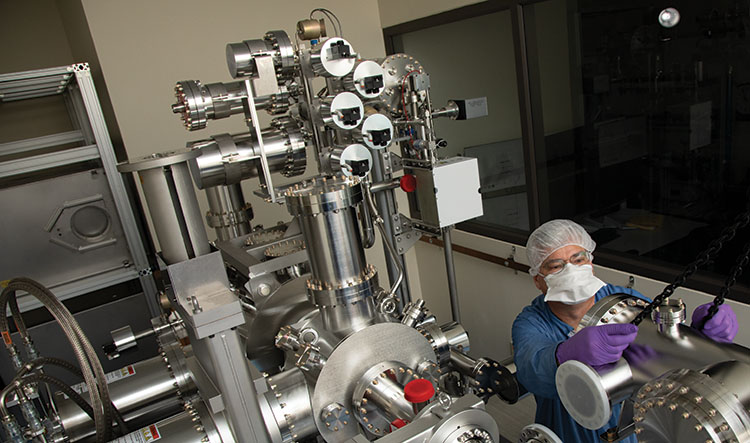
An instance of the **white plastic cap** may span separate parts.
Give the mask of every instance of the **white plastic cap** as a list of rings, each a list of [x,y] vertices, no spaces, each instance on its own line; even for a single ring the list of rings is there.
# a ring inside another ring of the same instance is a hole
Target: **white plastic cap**
[[[546,222],[533,231],[528,240],[526,246],[526,251],[530,268],[529,273],[533,276],[537,275],[542,264],[552,253],[561,248],[572,245],[579,246],[590,252],[594,251],[596,244],[584,228],[571,220],[561,219],[557,219]]]

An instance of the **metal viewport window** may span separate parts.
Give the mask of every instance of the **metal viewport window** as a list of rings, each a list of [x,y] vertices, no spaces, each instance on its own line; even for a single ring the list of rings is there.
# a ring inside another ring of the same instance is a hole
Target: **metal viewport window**
[[[552,218],[570,218],[585,226],[597,242],[597,264],[669,282],[739,214],[748,206],[750,173],[750,81],[750,42],[746,30],[750,24],[748,6],[726,0],[708,3],[676,1],[669,5],[679,11],[681,20],[662,23],[660,9],[647,1],[575,0],[487,1],[383,29],[387,53],[406,52],[419,60],[434,80],[433,102],[487,95],[491,116],[467,122],[438,121],[436,131],[450,143],[443,155],[464,155],[479,158],[485,216],[459,225],[459,229],[523,245],[531,229]],[[750,236],[750,228],[741,231],[708,266],[687,281],[685,286],[716,295]],[[728,297],[746,303],[750,302],[750,273],[742,275]]]

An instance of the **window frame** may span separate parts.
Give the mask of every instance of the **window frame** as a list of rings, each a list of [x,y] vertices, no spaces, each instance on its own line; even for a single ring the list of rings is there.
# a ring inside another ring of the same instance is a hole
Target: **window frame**
[[[540,176],[536,167],[537,161],[536,152],[544,151],[544,126],[542,115],[541,83],[535,32],[532,28],[534,9],[525,7],[551,0],[489,0],[383,28],[383,36],[387,55],[395,54],[397,47],[397,38],[403,34],[507,10],[511,12],[512,34],[514,51],[525,170],[530,231],[539,226],[542,221],[550,218],[550,214],[541,213],[539,183],[547,178]],[[671,282],[685,267],[667,262],[645,263],[643,258],[614,252],[596,251],[594,260],[597,264],[637,276]],[[509,228],[494,226],[475,221],[468,221],[456,225],[457,229],[522,246],[526,244],[529,234]],[[716,295],[723,286],[725,277],[700,270],[685,282],[684,287]],[[727,298],[750,305],[750,286],[736,283]],[[410,195],[409,203],[413,214],[418,214]]]

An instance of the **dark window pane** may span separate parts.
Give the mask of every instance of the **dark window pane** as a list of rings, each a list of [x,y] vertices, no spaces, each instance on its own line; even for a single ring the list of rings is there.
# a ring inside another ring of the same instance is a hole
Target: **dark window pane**
[[[599,245],[598,250],[625,257],[637,257],[642,264],[669,264],[681,267],[693,260],[746,205],[750,158],[750,43],[746,34],[748,4],[731,1],[695,2],[675,1],[670,4],[682,15],[678,25],[667,29],[658,22],[661,7],[645,1],[551,0],[524,8],[531,48],[539,66],[545,140],[537,149],[542,222],[554,218],[572,218],[588,228]],[[741,232],[739,236],[707,269],[719,276],[726,276],[748,235]]]

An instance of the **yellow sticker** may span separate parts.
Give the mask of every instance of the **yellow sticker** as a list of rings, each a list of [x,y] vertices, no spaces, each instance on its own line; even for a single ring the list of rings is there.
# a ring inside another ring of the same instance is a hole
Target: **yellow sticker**
[[[5,288],[7,287],[10,281],[11,280],[2,280],[4,281],[0,281],[0,287]]]

